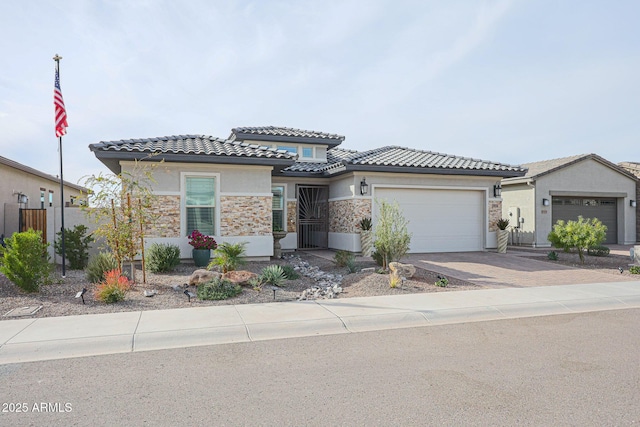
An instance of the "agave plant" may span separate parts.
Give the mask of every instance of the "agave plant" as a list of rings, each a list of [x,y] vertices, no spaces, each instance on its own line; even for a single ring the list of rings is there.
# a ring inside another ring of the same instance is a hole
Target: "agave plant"
[[[263,269],[260,275],[261,281],[278,287],[283,287],[287,279],[286,275],[283,269],[280,265],[269,265]]]

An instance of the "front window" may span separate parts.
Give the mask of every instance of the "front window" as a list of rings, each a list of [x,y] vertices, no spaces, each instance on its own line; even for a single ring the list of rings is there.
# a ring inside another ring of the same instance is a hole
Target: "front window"
[[[313,152],[313,148],[309,147],[303,147],[302,150],[302,157],[305,158],[312,158],[314,157]]]
[[[47,191],[43,188],[40,188],[40,208],[43,209],[45,208],[45,191]]]
[[[284,231],[284,186],[272,186],[272,193],[273,194],[272,201],[272,209],[273,231]]]
[[[53,207],[53,191],[50,190],[49,193],[49,206],[52,207]]]
[[[215,235],[215,177],[188,176],[186,179],[186,235],[190,235],[195,229],[203,234],[212,236]]]

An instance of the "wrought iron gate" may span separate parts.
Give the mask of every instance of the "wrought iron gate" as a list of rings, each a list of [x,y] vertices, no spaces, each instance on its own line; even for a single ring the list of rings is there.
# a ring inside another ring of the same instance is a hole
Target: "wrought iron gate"
[[[298,219],[297,223],[298,249],[326,249],[328,245],[328,187],[324,186],[302,185],[297,185],[297,195]]]

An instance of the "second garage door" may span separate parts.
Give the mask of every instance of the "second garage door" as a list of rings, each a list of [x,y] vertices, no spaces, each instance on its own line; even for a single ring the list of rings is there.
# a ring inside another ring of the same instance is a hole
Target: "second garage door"
[[[554,196],[552,199],[553,206],[552,213],[552,223],[554,224],[559,220],[569,221],[570,220],[577,221],[579,215],[586,219],[597,218],[607,227],[606,238],[603,244],[613,244],[617,243],[617,203],[615,198],[595,198],[573,197],[562,197]]]
[[[408,229],[412,234],[410,249],[410,253],[433,252],[452,252],[479,251],[484,249],[484,192],[467,190],[405,189],[407,188],[376,188],[374,194],[376,200],[385,199],[389,201],[397,201],[405,218],[409,221]]]

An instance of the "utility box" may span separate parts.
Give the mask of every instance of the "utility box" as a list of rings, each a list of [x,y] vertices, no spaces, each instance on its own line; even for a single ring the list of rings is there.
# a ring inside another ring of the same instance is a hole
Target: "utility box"
[[[520,215],[520,208],[518,207],[509,207],[508,214],[509,223],[512,227],[519,228],[521,223],[522,223]]]

